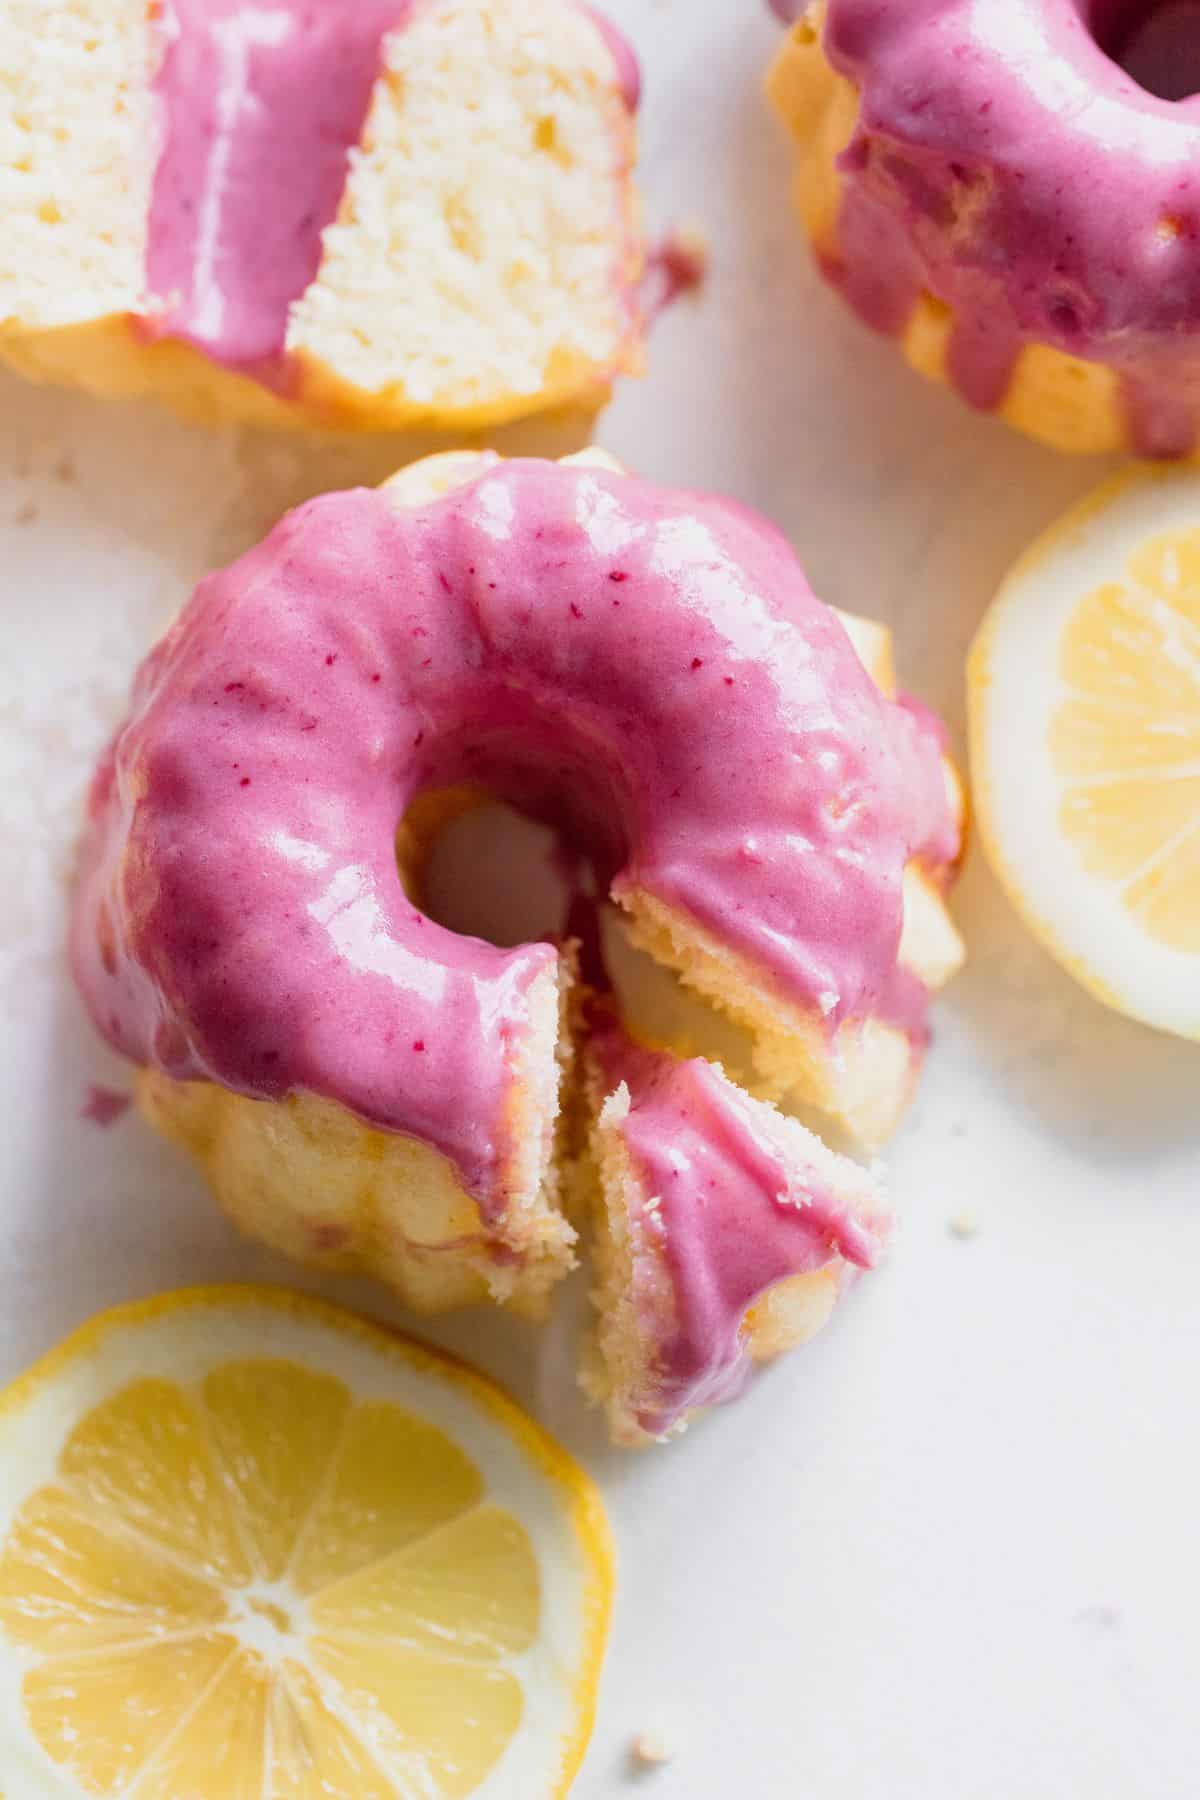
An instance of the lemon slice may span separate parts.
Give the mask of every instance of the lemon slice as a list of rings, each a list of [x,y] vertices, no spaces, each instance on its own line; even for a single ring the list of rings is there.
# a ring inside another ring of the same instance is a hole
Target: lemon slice
[[[611,1596],[611,1549],[601,1504],[587,1477],[495,1388],[452,1361],[305,1298],[240,1288],[190,1292],[115,1311],[87,1326],[0,1398],[0,1792],[13,1800],[114,1796],[126,1800],[441,1800],[471,1795],[537,1800],[567,1792],[590,1732]]]
[[[1005,582],[972,649],[969,668],[972,761],[979,828],[998,873],[1035,934],[1094,995],[1128,1016],[1189,1038],[1200,1038],[1200,477],[1188,471],[1135,471],[1110,482],[1035,545]]]

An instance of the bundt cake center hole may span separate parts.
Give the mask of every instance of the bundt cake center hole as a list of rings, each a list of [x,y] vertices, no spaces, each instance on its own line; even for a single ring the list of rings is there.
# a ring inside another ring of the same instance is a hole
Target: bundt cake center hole
[[[1098,46],[1148,93],[1167,101],[1182,101],[1200,93],[1200,0],[1094,0],[1089,21]]]
[[[464,790],[445,790],[422,796],[407,813],[398,837],[398,860],[406,886],[428,916],[458,934],[484,940],[505,948],[537,940],[573,938],[581,942],[587,959],[598,955],[596,904],[608,885],[588,848],[569,831],[556,829],[491,796]]]

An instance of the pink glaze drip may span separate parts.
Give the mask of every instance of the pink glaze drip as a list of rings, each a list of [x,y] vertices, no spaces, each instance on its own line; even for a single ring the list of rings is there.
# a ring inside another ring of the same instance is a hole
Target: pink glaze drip
[[[223,364],[275,385],[285,380],[284,354],[290,308],[315,278],[321,260],[323,232],[336,216],[346,181],[350,151],[361,137],[374,84],[382,66],[384,39],[411,18],[414,0],[164,0],[163,25],[165,48],[156,83],[162,141],[151,201],[146,274],[154,304],[143,325],[150,334],[182,339]],[[636,57],[614,26],[587,7],[613,56],[622,90],[631,108],[637,105],[640,79]]]
[[[747,1311],[780,1281],[835,1266],[869,1271],[878,1262],[886,1221],[866,1216],[832,1193],[816,1169],[800,1167],[766,1136],[748,1099],[709,1063],[637,1050],[617,1032],[609,1032],[595,1046],[609,1082],[625,1082],[632,1103],[620,1133],[654,1211],[643,1216],[646,1230],[657,1238],[668,1275],[673,1333],[653,1351],[652,1402],[638,1415],[642,1428],[661,1436],[693,1407],[708,1406],[737,1397],[754,1367],[742,1337]],[[652,1259],[635,1267],[635,1277],[653,1290],[658,1272]],[[643,1294],[649,1331],[662,1313],[654,1291]]]
[[[580,0],[581,8],[592,20],[607,44],[616,66],[620,89],[627,108],[633,113],[639,108],[642,94],[642,76],[639,60],[631,45],[620,31],[599,8]]]
[[[962,849],[960,822],[949,802],[943,760],[950,751],[949,734],[940,718],[924,703],[904,692],[898,694],[892,719],[900,754],[907,762],[905,781],[912,807],[913,828],[912,853],[931,873],[942,872],[948,880]]]
[[[703,286],[708,272],[707,251],[687,234],[677,231],[668,234],[648,248],[639,291],[639,310],[643,326],[648,327],[680,299],[698,293]]]
[[[833,615],[813,596],[785,539],[762,519],[732,504],[583,468],[512,460],[421,511],[400,511],[378,490],[325,495],[290,514],[260,547],[206,580],[136,678],[131,715],[97,775],[73,948],[78,979],[99,1029],[130,1058],[266,1099],[303,1089],[330,1097],[378,1126],[430,1142],[453,1160],[480,1205],[497,1209],[510,1064],[527,1024],[530,985],[556,961],[549,944],[503,950],[447,932],[417,911],[400,889],[392,846],[397,820],[427,788],[474,783],[585,839],[615,898],[641,888],[715,933],[787,999],[809,1007],[835,992],[831,1023],[872,1014],[891,986],[901,930],[901,874],[912,851],[952,848],[936,737],[917,716],[882,699]]]
[[[403,26],[412,0],[272,0],[266,5],[242,0],[168,0],[164,14],[166,49],[156,83],[161,115],[162,147],[153,189],[147,257],[147,285],[163,304],[153,323],[160,333],[186,340],[223,364],[261,373],[284,352],[289,308],[314,279],[320,262],[322,233],[336,214],[346,179],[349,150],[360,138],[387,31]]]
[[[829,0],[823,45],[831,63],[862,91],[859,128],[841,159],[843,194],[836,254],[823,253],[823,267],[868,324],[894,336],[903,330],[922,290],[953,308],[958,323],[949,349],[949,377],[968,402],[988,410],[1002,402],[1023,346],[1036,341],[1113,368],[1121,377],[1134,443],[1144,455],[1183,455],[1195,445],[1200,417],[1200,97],[1173,102],[1149,92],[1114,57],[1151,79],[1150,61],[1163,53],[1146,5],[1115,0]],[[1173,27],[1200,37],[1200,11]]]
[[[132,1103],[132,1096],[101,1084],[89,1084],[85,1101],[80,1110],[80,1117],[107,1130],[129,1110]]]

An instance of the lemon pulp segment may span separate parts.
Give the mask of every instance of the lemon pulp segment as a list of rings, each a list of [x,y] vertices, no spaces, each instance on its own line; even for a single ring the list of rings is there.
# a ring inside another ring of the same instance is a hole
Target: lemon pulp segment
[[[573,1465],[550,1445],[562,1491],[534,1467],[506,1494],[459,1438],[472,1410],[453,1389],[473,1378],[430,1357],[422,1371],[454,1394],[444,1420],[355,1386],[353,1373],[320,1366],[321,1335],[338,1332],[338,1315],[316,1308],[316,1363],[281,1354],[221,1354],[220,1319],[211,1364],[170,1377],[170,1301],[149,1321],[160,1369],[120,1380],[65,1429],[52,1467],[9,1507],[0,1553],[0,1700],[16,1695],[25,1763],[44,1777],[29,1793],[188,1800],[454,1800],[481,1791],[536,1797],[563,1792],[589,1725],[598,1657],[597,1608],[606,1617],[607,1546],[602,1534],[588,1542],[595,1505],[584,1484],[573,1508]],[[523,1484],[536,1493],[533,1515],[552,1505],[578,1548],[566,1581],[518,1514]],[[19,1474],[8,1459],[23,1422],[20,1397],[10,1410],[0,1403],[0,1490],[12,1497]],[[95,1382],[84,1350],[78,1380],[51,1378],[57,1413]],[[525,1727],[553,1719],[560,1735],[527,1734],[500,1786],[486,1786]],[[583,1581],[572,1620],[584,1643],[546,1643],[573,1624],[563,1592]],[[306,1302],[288,1306],[292,1351],[302,1339]],[[13,1728],[10,1704],[0,1710],[0,1751]],[[487,1429],[504,1438],[509,1402]]]

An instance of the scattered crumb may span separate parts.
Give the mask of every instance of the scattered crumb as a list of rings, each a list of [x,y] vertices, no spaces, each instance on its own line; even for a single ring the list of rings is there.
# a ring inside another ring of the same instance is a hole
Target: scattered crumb
[[[99,1084],[89,1084],[87,1096],[79,1116],[103,1128],[109,1127],[127,1112],[132,1103],[132,1096]]]
[[[960,1240],[968,1240],[977,1236],[980,1228],[978,1221],[974,1215],[964,1212],[953,1216],[948,1222],[948,1230],[953,1237]]]
[[[72,454],[68,451],[62,454],[53,465],[52,471],[53,477],[66,486],[75,483],[78,477],[77,464]]]
[[[658,1730],[649,1730],[641,1733],[633,1739],[630,1749],[630,1757],[635,1767],[643,1770],[660,1767],[671,1761],[675,1753],[673,1744]]]
[[[14,516],[14,523],[19,526],[26,526],[36,521],[39,516],[39,508],[36,501],[31,498],[25,500],[17,510]]]

